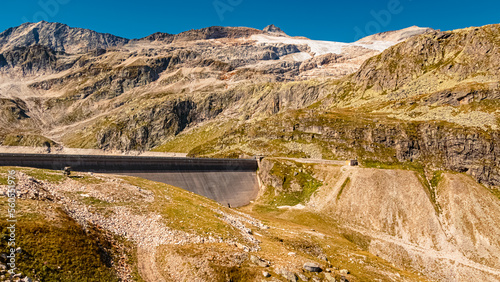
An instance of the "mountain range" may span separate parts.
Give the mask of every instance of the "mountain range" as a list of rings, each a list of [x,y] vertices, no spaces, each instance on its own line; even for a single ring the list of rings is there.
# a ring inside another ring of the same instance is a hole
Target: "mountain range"
[[[308,229],[321,225],[329,235],[322,237],[310,230],[316,239],[317,245],[264,233],[263,240],[273,246],[279,246],[309,258],[322,259],[327,244],[321,240],[340,236],[360,249],[345,259],[357,272],[342,279],[393,281],[463,281],[467,279],[494,281],[500,279],[499,249],[500,187],[500,24],[446,31],[415,27],[371,35],[351,43],[312,40],[304,37],[292,37],[273,24],[261,30],[244,27],[211,27],[174,34],[158,32],[139,39],[128,39],[56,23],[41,22],[23,24],[0,33],[0,143],[4,146],[38,147],[52,154],[66,148],[99,149],[126,153],[133,150],[184,153],[193,157],[258,158],[261,190],[256,203],[242,210],[277,225],[283,221],[306,225],[298,218],[307,218]],[[359,160],[362,168],[332,166],[330,160]],[[281,249],[272,257],[281,263],[290,257]],[[341,248],[337,245],[334,254],[344,261]],[[195,279],[185,273],[176,273],[185,279]],[[177,253],[177,257],[187,259],[185,253]],[[378,261],[374,269],[368,261]]]
[[[498,25],[443,32],[415,27],[369,36],[353,43],[328,42],[288,36],[277,27],[269,26],[263,30],[241,27],[212,27],[176,34],[156,33],[141,39],[131,40],[56,23],[39,22],[8,29],[0,34],[0,70],[2,74],[0,89],[2,108],[0,130],[4,145],[40,145],[56,147],[98,148],[108,150],[169,150],[201,156],[286,155],[291,152],[280,145],[262,147],[255,144],[259,138],[284,140],[280,136],[270,135],[273,130],[281,131],[290,125],[276,125],[283,115],[295,114],[298,124],[303,124],[303,115],[313,114],[311,124],[316,126],[321,144],[309,144],[312,151],[297,153],[307,157],[339,158],[354,157],[390,161],[429,160],[428,156],[434,156],[432,163],[444,168],[469,173],[484,184],[498,185],[500,180],[495,142],[498,114],[495,104],[499,94],[498,73]],[[363,116],[363,120],[344,129],[350,123],[335,128],[337,136],[365,130],[365,122],[374,122],[385,130],[396,130],[397,134],[377,141],[360,136],[373,136],[375,132],[363,132],[354,143],[343,150],[332,143],[349,143],[351,138],[333,141],[319,119],[322,114],[336,114],[342,120],[351,111]],[[205,144],[194,142],[192,147],[179,148],[174,146],[183,138],[197,138],[196,133],[212,127],[218,128]],[[262,128],[269,134],[239,143],[239,135],[231,132],[258,131]],[[464,147],[460,155],[451,147]],[[378,147],[386,153],[374,152]],[[432,145],[421,138],[433,140]]]

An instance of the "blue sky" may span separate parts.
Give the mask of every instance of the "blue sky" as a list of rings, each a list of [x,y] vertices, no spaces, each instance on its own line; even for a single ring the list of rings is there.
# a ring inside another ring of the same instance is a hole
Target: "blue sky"
[[[24,22],[44,20],[64,23],[74,27],[87,28],[128,38],[139,38],[158,31],[173,33],[178,33],[186,30],[216,25],[227,26],[247,26],[261,29],[272,23],[280,27],[287,33],[294,36],[304,36],[314,39],[350,42],[364,35],[384,31],[393,30],[415,25],[445,30],[496,23],[500,23],[500,1],[491,1],[477,0],[473,1],[405,0],[322,1],[314,0],[301,1],[261,0],[225,0],[173,1],[145,0],[139,1],[123,0],[119,1],[93,0],[25,0],[21,1],[3,1],[2,6],[3,13],[0,19],[0,30],[19,25]]]

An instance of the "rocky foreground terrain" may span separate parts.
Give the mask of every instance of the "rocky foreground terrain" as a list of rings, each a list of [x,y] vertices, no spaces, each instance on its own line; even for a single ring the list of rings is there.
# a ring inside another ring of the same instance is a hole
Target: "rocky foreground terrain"
[[[238,209],[228,209],[206,199],[170,186],[135,178],[82,174],[64,177],[59,172],[20,168],[23,245],[22,279],[77,281],[89,276],[96,281],[301,281],[500,281],[500,207],[499,80],[500,24],[446,31],[415,27],[370,36],[353,43],[326,42],[291,36],[272,25],[263,30],[241,27],[212,27],[175,34],[156,33],[141,39],[126,39],[55,23],[25,23],[0,33],[0,141],[3,146],[37,147],[37,151],[58,152],[83,149],[130,152],[150,151],[175,153],[198,157],[239,157],[264,156],[259,167],[261,193],[252,205]],[[359,159],[361,167],[342,167],[325,160]]]
[[[19,260],[20,278],[30,281],[83,281],[137,281],[258,281],[269,276],[269,281],[296,280],[334,281],[338,279],[358,281],[356,271],[362,277],[401,277],[409,281],[426,281],[414,273],[395,268],[383,260],[364,251],[338,233],[336,225],[319,222],[317,231],[308,224],[304,225],[271,218],[268,212],[247,212],[228,209],[210,200],[175,187],[131,177],[81,173],[67,177],[56,171],[21,168],[9,168],[17,170],[18,205],[21,209],[18,226],[19,238]],[[359,264],[352,259],[367,261]],[[2,186],[3,192],[7,191],[7,186]],[[349,265],[357,268],[345,269]],[[6,176],[8,168],[3,168]],[[312,215],[304,214],[307,219]]]
[[[436,173],[429,183],[418,171],[343,166],[320,161],[271,158],[262,160],[259,176],[262,183],[260,196],[248,206],[238,209],[230,209],[208,199],[169,185],[133,177],[74,172],[68,177],[57,171],[23,168],[2,168],[1,175],[4,184],[9,170],[16,170],[18,221],[17,225],[18,265],[17,280],[26,281],[313,281],[496,281],[500,278],[500,242],[497,235],[500,230],[500,195],[482,186],[466,175],[446,172]],[[8,187],[3,184],[1,206],[7,210],[6,192]],[[0,268],[6,269],[5,253],[0,255]],[[0,270],[2,280],[7,277],[6,270]],[[2,229],[6,228],[6,217],[2,216]],[[8,244],[2,239],[2,249]]]

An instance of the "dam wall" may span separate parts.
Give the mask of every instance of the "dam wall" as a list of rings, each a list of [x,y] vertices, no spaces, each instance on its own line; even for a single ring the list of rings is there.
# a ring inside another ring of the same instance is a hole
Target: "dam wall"
[[[132,156],[86,155],[29,154],[28,154],[1,153],[0,158],[0,166],[11,166],[30,167],[57,170],[62,170],[69,165],[72,171],[104,173],[134,176],[168,184],[190,191],[214,200],[224,205],[231,205],[231,207],[237,207],[245,205],[256,198],[259,190],[256,172],[258,165],[257,161],[252,159],[221,159],[154,157]]]

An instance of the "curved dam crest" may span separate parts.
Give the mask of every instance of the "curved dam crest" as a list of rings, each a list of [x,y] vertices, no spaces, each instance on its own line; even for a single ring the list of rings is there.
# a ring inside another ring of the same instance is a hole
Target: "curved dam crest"
[[[161,157],[127,156],[93,155],[69,155],[47,154],[24,154],[2,153],[0,157],[0,166],[12,166],[29,167],[59,170],[63,170],[65,166],[70,166],[72,171],[104,173],[133,176],[164,183],[181,188],[214,200],[224,205],[229,204],[233,207],[245,206],[257,197],[259,188],[256,172],[258,167],[257,161],[252,159],[216,159]]]

